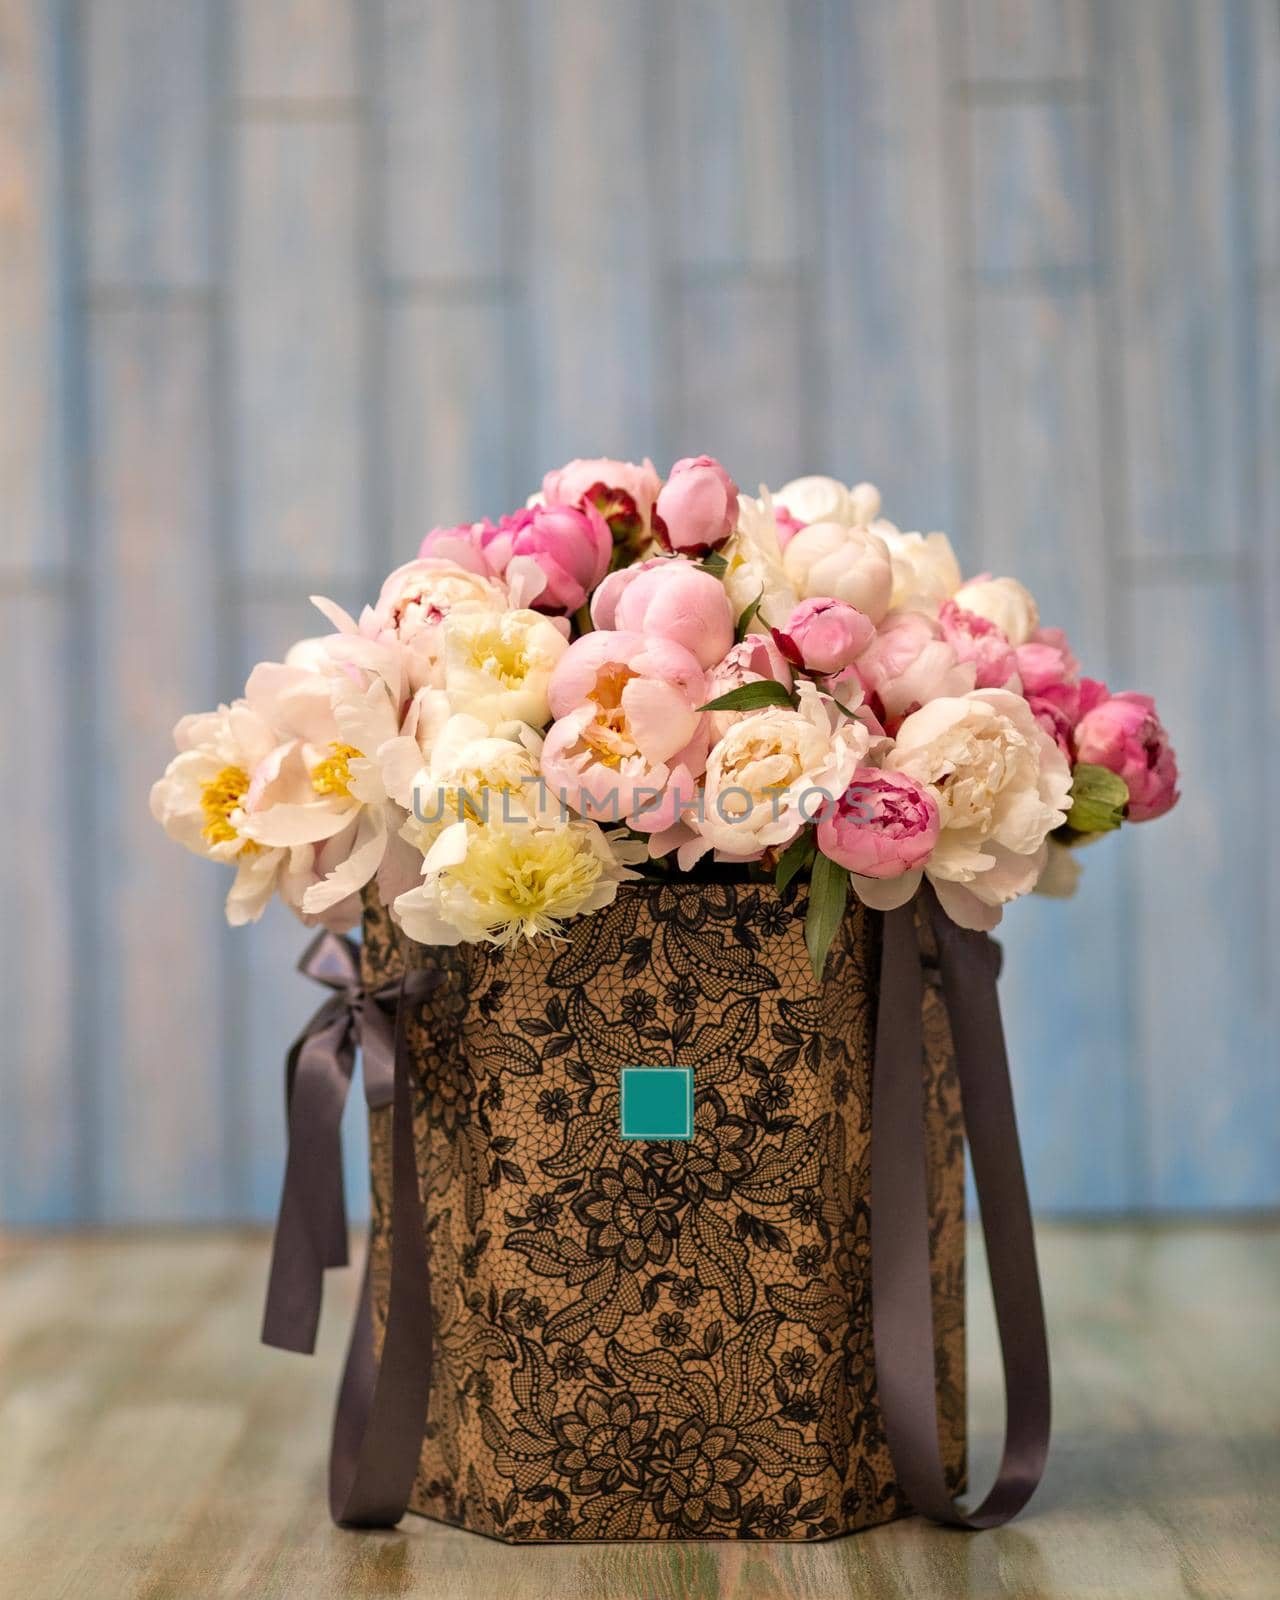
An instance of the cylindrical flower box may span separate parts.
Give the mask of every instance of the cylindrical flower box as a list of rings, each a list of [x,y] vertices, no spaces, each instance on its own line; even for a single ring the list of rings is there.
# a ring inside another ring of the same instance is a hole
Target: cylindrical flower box
[[[636,1538],[822,1539],[888,1520],[909,1510],[888,1451],[877,1398],[872,1336],[869,1142],[881,916],[851,903],[820,983],[813,978],[800,910],[768,884],[629,882],[602,912],[567,924],[565,940],[428,948],[403,938],[374,897],[366,905],[362,960],[366,993],[413,967],[437,967],[443,981],[406,1015],[416,1163],[429,1245],[434,1354],[428,1414],[411,1509],[510,1542]],[[939,1430],[948,1486],[960,1489],[965,1475],[963,1127],[947,1014],[927,960],[924,1011],[929,1226]],[[371,1285],[375,1349],[381,1349],[391,1268],[391,1106],[372,1111]]]

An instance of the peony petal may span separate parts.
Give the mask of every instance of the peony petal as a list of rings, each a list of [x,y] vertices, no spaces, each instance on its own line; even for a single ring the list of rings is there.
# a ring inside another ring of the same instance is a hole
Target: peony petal
[[[319,883],[312,886],[303,894],[302,907],[306,913],[321,913],[364,887],[374,875],[383,857],[387,840],[387,818],[381,808],[364,808],[359,817],[350,854]]]
[[[636,744],[648,761],[655,764],[663,763],[686,747],[697,730],[699,714],[680,690],[670,683],[650,678],[636,677],[627,682],[622,691],[621,704]]]
[[[936,878],[931,872],[929,876],[943,910],[958,926],[978,931],[989,931],[1000,923],[1002,913],[1000,905],[986,905],[965,886]]]
[[[318,799],[308,803],[278,805],[246,817],[241,831],[247,837],[267,846],[284,847],[316,842],[332,838],[351,822],[360,808],[358,802],[347,800]]]

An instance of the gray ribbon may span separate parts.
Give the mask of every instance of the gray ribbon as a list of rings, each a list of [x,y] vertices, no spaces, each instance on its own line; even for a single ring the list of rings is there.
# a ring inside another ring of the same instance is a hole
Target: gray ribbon
[[[340,1123],[354,1071],[356,1049],[361,1049],[365,1097],[371,1109],[390,1104],[393,1094],[395,1035],[393,1019],[402,986],[399,978],[367,993],[361,981],[358,949],[352,941],[325,931],[310,944],[299,963],[299,971],[333,991],[308,1022],[286,1057],[287,1163],[274,1240],[262,1334],[265,1344],[301,1353],[313,1352],[321,1304],[324,1269],[348,1263],[348,1227],[345,1207]]]
[[[1050,1429],[1050,1384],[1047,1344],[1030,1209],[1022,1165],[996,988],[1001,954],[994,940],[951,922],[926,884],[921,903],[936,938],[944,997],[955,1048],[966,1130],[980,1205],[1007,1392],[1005,1445],[994,1486],[974,1510],[960,1510],[946,1485],[938,1437],[923,1095],[922,964],[912,904],[885,914],[872,1099],[871,1166],[871,1272],[876,1381],[889,1448],[904,1492],[916,1510],[942,1523],[971,1530],[995,1527],[1015,1516],[1034,1492],[1045,1465]]]

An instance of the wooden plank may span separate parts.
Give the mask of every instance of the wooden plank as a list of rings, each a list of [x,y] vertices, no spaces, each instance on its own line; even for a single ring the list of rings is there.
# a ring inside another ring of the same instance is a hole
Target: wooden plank
[[[79,1221],[90,1200],[78,1134],[95,1132],[85,1127],[74,1046],[71,908],[81,903],[71,843],[100,797],[93,783],[80,787],[87,773],[68,770],[74,747],[60,707],[70,698],[69,665],[73,658],[68,598],[63,590],[5,589],[0,592],[0,628],[8,688],[0,703],[0,747],[9,753],[15,780],[9,788],[8,845],[0,870],[0,1034],[6,1042],[0,1054],[0,1216],[10,1225],[41,1226]]]
[[[698,268],[749,263],[777,268],[812,255],[816,231],[811,202],[812,163],[806,141],[805,109],[817,87],[803,70],[807,58],[797,34],[809,21],[785,0],[669,0],[661,15],[657,137],[666,139],[662,167],[665,202],[656,209],[667,234],[667,261]]]
[[[83,9],[83,68],[85,79],[84,141],[87,191],[88,276],[93,286],[161,286],[186,289],[207,287],[212,277],[213,198],[210,159],[214,111],[208,67],[215,47],[211,0],[192,0],[177,6],[169,0],[96,0]]]
[[[1280,12],[1266,0],[1248,0],[1241,29],[1241,44],[1249,66],[1249,103],[1251,118],[1248,171],[1252,179],[1248,199],[1253,221],[1254,263],[1259,276],[1273,283],[1280,279]]]
[[[360,532],[366,526],[365,352],[358,126],[351,120],[254,119],[238,124],[234,136],[236,213],[231,322],[235,471],[234,554],[241,578],[272,579],[303,571],[336,579],[362,574],[367,559]]]
[[[67,560],[67,515],[62,404],[62,327],[65,204],[57,106],[59,57],[49,13],[29,0],[0,0],[0,304],[5,308],[0,320],[0,572],[50,575],[64,568]]]
[[[1102,434],[1097,415],[1098,375],[1096,309],[1092,296],[979,292],[976,305],[977,443],[974,514],[982,567],[1017,575],[1037,595],[1045,624],[1064,626],[1090,676],[1110,677],[1119,664],[1108,651],[1109,588],[1102,482]],[[1135,1198],[1134,1081],[1126,1068],[1130,1053],[1126,903],[1122,856],[1115,840],[1080,853],[1081,891],[1071,902],[1028,900],[1007,912],[1002,996],[1030,1185],[1035,1204],[1048,1211],[1122,1209]],[[993,198],[975,196],[979,218]]]
[[[1090,73],[1093,36],[1091,0],[965,0],[965,39],[964,74],[970,80],[1002,85],[1062,83],[1086,79]]]
[[[13,1593],[93,1600],[105,1592],[138,1600],[198,1594],[211,1600],[263,1594],[278,1600],[425,1592],[435,1600],[654,1600],[892,1600],[899,1596],[1032,1596],[1050,1600],[1178,1600],[1188,1592],[1237,1600],[1270,1600],[1280,1584],[1273,1506],[1280,1479],[1280,1394],[1273,1335],[1280,1304],[1280,1231],[1273,1222],[1254,1226],[1040,1227],[1038,1239],[1054,1360],[1055,1441],[1043,1487],[1020,1524],[967,1541],[913,1516],[831,1543],[651,1541],[514,1547],[409,1516],[396,1534],[336,1530],[327,1523],[323,1487],[330,1407],[357,1275],[333,1274],[316,1358],[304,1361],[256,1345],[266,1240],[244,1235],[12,1244],[0,1264],[0,1429],[0,1566]],[[975,1477],[993,1460],[1003,1414],[995,1328],[983,1296],[972,1295],[970,1316]],[[973,1279],[984,1271],[981,1238],[973,1238]]]
[[[1217,0],[1196,5],[1103,6],[1100,57],[1107,77],[1113,142],[1104,157],[1111,178],[1110,229],[1116,248],[1114,271],[1122,391],[1121,419],[1129,463],[1124,490],[1125,548],[1139,553],[1232,552],[1245,545],[1246,429],[1240,370],[1247,265],[1239,248],[1243,191],[1234,176],[1241,157],[1245,101],[1240,84],[1239,9]]]
[[[386,0],[381,13],[379,62],[385,230],[383,271],[392,280],[500,281],[509,260],[523,254],[523,245],[505,186],[508,176],[507,142],[515,131],[509,63],[510,6],[503,0],[474,0],[465,6],[432,4],[430,0]]]
[[[1091,187],[1098,165],[1096,116],[1090,104],[1071,101],[1034,104],[972,104],[968,113],[973,160],[973,223],[971,243],[973,271],[986,281],[1030,276],[1085,277],[1096,269],[1097,253]]]
[[[90,328],[92,457],[90,618],[94,643],[93,732],[85,741],[93,854],[98,902],[83,909],[94,918],[98,1016],[96,1030],[104,1214],[119,1221],[204,1219],[224,1215],[221,1042],[227,1004],[218,959],[223,874],[161,839],[148,812],[148,789],[172,755],[171,729],[180,714],[216,703],[215,527],[212,512],[210,329],[205,312],[185,306],[149,306],[93,313]]]
[[[1262,0],[1253,0],[1246,13],[1251,119],[1247,169],[1251,179],[1252,257],[1251,335],[1247,346],[1250,368],[1250,412],[1255,420],[1251,432],[1256,478],[1256,506],[1251,517],[1252,543],[1258,555],[1263,592],[1266,705],[1265,726],[1280,727],[1280,506],[1280,10]],[[1268,924],[1263,938],[1280,942],[1280,848],[1269,846]],[[1267,740],[1267,794],[1280,791],[1280,741]]]
[[[530,383],[527,434],[516,444],[516,457],[525,480],[572,457],[604,455],[638,459],[655,450],[658,396],[652,261],[656,175],[650,171],[651,109],[643,63],[653,42],[652,8],[642,0],[615,0],[607,6],[581,6],[572,0],[528,0],[521,13],[527,76],[523,113],[524,162],[513,182],[530,197],[521,254],[527,270],[527,291],[521,306],[527,367],[512,378]]]
[[[285,106],[350,99],[361,93],[360,57],[355,0],[235,0],[236,92],[242,98]]]
[[[520,505],[539,484],[535,476],[519,482],[512,477],[510,442],[517,406],[506,377],[511,311],[501,297],[425,297],[390,301],[383,310],[383,336],[389,400],[387,409],[390,516],[394,563],[412,558],[429,527],[501,514]]]
[[[1258,513],[1255,522],[1263,603],[1264,677],[1260,698],[1264,706],[1262,726],[1272,729],[1280,727],[1280,541],[1277,537],[1280,518],[1280,359],[1260,362],[1257,433],[1259,462]],[[1280,352],[1280,274],[1257,294],[1255,304],[1257,344],[1260,352]],[[1275,949],[1280,941],[1280,845],[1268,838],[1269,890],[1267,897],[1267,920],[1263,936],[1267,948]],[[1266,794],[1280,793],[1280,740],[1266,739],[1267,764]]]
[[[1132,586],[1128,616],[1143,688],[1151,688],[1178,751],[1183,780],[1182,803],[1156,825],[1133,828],[1126,839],[1136,886],[1133,972],[1137,1028],[1135,1059],[1143,1097],[1139,1115],[1146,1142],[1146,1188],[1139,1203],[1164,1208],[1276,1206],[1280,1201],[1280,1081],[1274,1069],[1277,1026],[1273,951],[1264,945],[1266,880],[1259,850],[1266,826],[1262,784],[1265,740],[1260,739],[1255,696],[1259,673],[1262,613],[1257,584],[1244,576],[1194,581],[1152,578]],[[1230,752],[1230,774],[1215,782],[1225,752]]]
[[[1109,576],[1103,476],[1106,444],[1098,412],[1099,374],[1097,302],[1087,291],[1068,294],[1024,293],[978,293],[975,306],[976,396],[975,524],[980,531],[974,556],[983,568],[1019,577],[1038,598],[1045,623],[1065,627],[1090,676],[1106,677],[1117,665],[1108,648]]]
[[[947,96],[939,9],[929,0],[875,0],[857,7],[829,4],[821,12],[822,129],[825,154],[820,204],[823,236],[819,323],[827,367],[816,371],[823,395],[814,469],[879,483],[887,514],[905,528],[956,528],[960,508],[959,443],[953,432],[951,406],[952,357],[948,294],[956,264],[948,234],[948,151]]]
[[[809,397],[807,392],[803,342],[805,303],[799,287],[786,275],[776,282],[761,282],[749,274],[717,283],[688,282],[677,292],[673,309],[679,358],[674,370],[678,387],[673,403],[681,454],[707,453],[719,457],[739,483],[754,493],[761,480],[777,486],[804,471]]]

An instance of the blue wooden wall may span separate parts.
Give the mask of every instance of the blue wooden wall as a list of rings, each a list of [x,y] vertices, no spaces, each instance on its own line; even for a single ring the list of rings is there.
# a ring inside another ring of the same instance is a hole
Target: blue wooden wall
[[[1,946],[0,1215],[15,1224],[265,1217],[281,1173],[281,1049],[315,999],[290,968],[304,937],[283,913],[233,936],[220,926],[220,875],[163,840],[145,805],[179,712],[234,694],[248,665],[308,629],[308,591],[357,603],[430,525],[518,504],[544,468],[576,454],[719,453],[746,483],[818,469],[877,480],[901,525],[950,529],[967,565],[1020,573],[1098,673],[1157,693],[1182,757],[1186,797],[1171,819],[1096,846],[1077,902],[1025,902],[1007,916],[1007,1007],[1033,1191],[1045,1211],[1237,1207],[1280,1204],[1280,1069],[1275,978],[1280,862],[1273,823],[1280,768],[1280,9],[1270,0],[116,0],[0,0],[0,745],[4,769]]]

